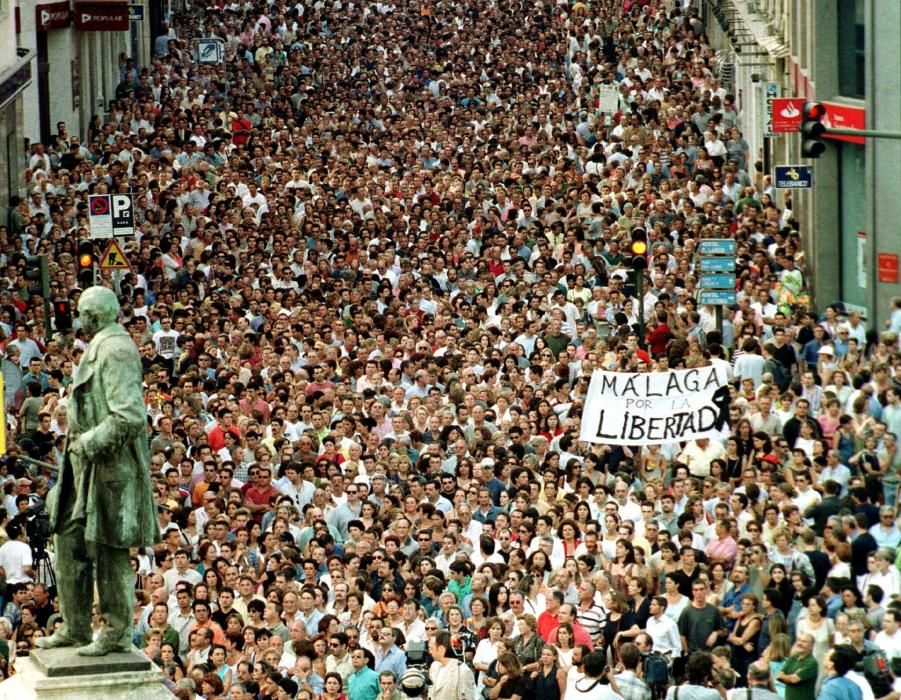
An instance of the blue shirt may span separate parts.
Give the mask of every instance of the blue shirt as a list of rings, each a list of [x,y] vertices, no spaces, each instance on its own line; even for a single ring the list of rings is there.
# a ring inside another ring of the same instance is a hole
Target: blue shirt
[[[310,613],[308,617],[301,612],[298,619],[303,623],[307,633],[311,637],[318,635],[318,627],[319,623],[323,617],[323,614],[314,608]]]
[[[375,671],[379,674],[384,671],[393,671],[398,681],[407,669],[406,655],[396,646],[392,646],[385,655],[381,647],[377,648],[375,656]]]
[[[869,532],[873,537],[880,548],[896,548],[901,542],[901,531],[895,523],[887,533],[883,528],[879,522],[870,528]]]
[[[484,524],[489,521],[493,522],[501,511],[501,509],[493,505],[489,509],[488,513],[483,513],[479,507],[472,514],[473,519]]]
[[[820,700],[862,700],[862,692],[858,686],[852,681],[842,676],[830,676],[824,680],[818,698]]]
[[[375,700],[381,692],[379,678],[378,674],[367,666],[362,669],[350,675],[347,682],[348,696],[349,700]]]
[[[745,582],[741,587],[733,589],[727,593],[722,602],[722,607],[727,608],[732,608],[737,612],[741,610],[741,600],[744,595],[752,592],[749,583]],[[735,624],[735,620],[725,619],[724,622],[726,627],[731,630]]]
[[[827,617],[833,620],[835,620],[842,607],[843,603],[841,596],[837,594],[827,600]]]

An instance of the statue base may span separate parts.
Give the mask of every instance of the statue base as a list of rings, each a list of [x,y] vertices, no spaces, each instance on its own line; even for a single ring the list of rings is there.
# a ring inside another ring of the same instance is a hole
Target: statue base
[[[15,675],[0,684],[0,698],[14,698],[18,700],[84,700],[102,697],[112,700],[170,700],[174,697],[163,684],[163,674],[145,655],[134,648],[129,652],[114,653],[99,657],[80,657],[74,648],[52,649],[33,649],[29,657],[20,657],[15,660]]]

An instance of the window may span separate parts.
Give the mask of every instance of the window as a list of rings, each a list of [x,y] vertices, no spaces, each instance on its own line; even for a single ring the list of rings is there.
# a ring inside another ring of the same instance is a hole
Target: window
[[[866,0],[838,0],[838,48],[839,70],[839,91],[842,95],[862,98],[865,94],[865,10]]]

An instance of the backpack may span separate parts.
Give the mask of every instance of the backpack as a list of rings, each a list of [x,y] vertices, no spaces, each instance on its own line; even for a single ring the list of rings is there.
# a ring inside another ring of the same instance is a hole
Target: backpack
[[[669,663],[666,657],[662,654],[658,652],[651,652],[645,657],[644,664],[644,681],[649,686],[666,686],[669,682]]]
[[[875,697],[880,698],[892,692],[892,685],[893,679],[886,654],[881,650],[873,650],[864,657],[862,663],[864,676],[871,686],[873,690]]]
[[[770,359],[765,362],[762,371],[772,373],[774,382],[778,386],[780,391],[785,391],[788,387],[791,381],[791,375],[785,366],[779,361],[775,359]]]

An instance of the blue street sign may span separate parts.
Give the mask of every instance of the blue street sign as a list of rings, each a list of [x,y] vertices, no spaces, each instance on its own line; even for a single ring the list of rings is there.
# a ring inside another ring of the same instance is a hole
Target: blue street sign
[[[128,8],[129,16],[129,20],[134,22],[143,21],[144,19],[144,6],[141,4],[129,4]]]
[[[737,248],[735,239],[702,239],[698,245],[698,251],[701,256],[716,255],[728,255],[735,256]]]
[[[220,40],[215,38],[202,38],[197,41],[197,50],[198,62],[201,64],[217,64],[222,62],[224,58],[224,46]]]
[[[730,257],[717,258],[703,257],[700,260],[700,269],[702,273],[711,272],[734,272],[735,268],[735,259]]]
[[[702,305],[732,305],[736,304],[736,292],[723,290],[703,290],[699,292],[699,303]]]
[[[791,165],[786,166],[775,166],[774,171],[775,187],[783,189],[809,189],[813,187],[813,166]]]
[[[735,290],[735,274],[703,274],[700,276],[699,287],[702,289],[726,289]]]

